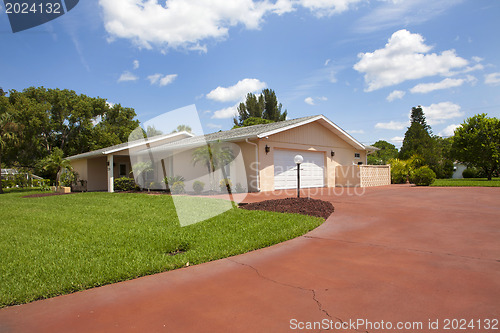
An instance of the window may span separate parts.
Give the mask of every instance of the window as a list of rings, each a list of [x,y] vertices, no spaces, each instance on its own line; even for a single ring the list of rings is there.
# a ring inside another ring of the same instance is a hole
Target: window
[[[360,158],[360,153],[355,153],[354,156],[357,160],[358,159]]]
[[[122,177],[126,177],[127,175],[127,165],[125,164],[120,164],[119,167],[119,176]]]

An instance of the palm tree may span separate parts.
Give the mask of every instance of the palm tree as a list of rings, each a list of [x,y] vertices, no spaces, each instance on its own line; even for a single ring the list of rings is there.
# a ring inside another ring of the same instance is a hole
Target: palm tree
[[[215,171],[217,168],[221,168],[225,179],[227,178],[225,174],[224,166],[231,162],[234,158],[234,154],[230,148],[221,144],[222,143],[211,143],[201,147],[194,150],[192,158],[193,160],[193,165],[200,163],[204,164],[207,168],[208,174],[211,175],[210,180],[213,183],[209,186],[211,190],[214,190],[214,181]]]
[[[17,139],[17,133],[19,130],[19,124],[15,123],[13,118],[11,114],[7,112],[7,98],[0,96],[1,101],[0,102],[0,167],[1,163],[2,151],[4,150],[8,143],[14,143]],[[3,193],[2,185],[0,180],[0,194],[4,194]]]
[[[60,178],[63,171],[65,170],[74,171],[70,161],[64,158],[64,152],[60,148],[56,147],[49,156],[45,157],[41,162],[43,166],[42,168],[47,171],[56,173],[56,186],[60,186]]]

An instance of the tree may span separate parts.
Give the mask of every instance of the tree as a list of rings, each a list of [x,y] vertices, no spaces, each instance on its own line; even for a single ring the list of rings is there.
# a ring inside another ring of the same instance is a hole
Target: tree
[[[240,103],[237,109],[238,111],[238,117],[234,119],[235,126],[245,126],[244,121],[250,118],[259,118],[269,120],[273,122],[282,121],[286,120],[287,114],[286,110],[282,112],[282,104],[278,102],[278,100],[274,91],[270,89],[263,89],[261,94],[258,97],[252,93],[247,94],[245,103]]]
[[[153,124],[153,126],[149,125],[147,128],[146,133],[145,133],[148,138],[159,135],[161,135],[164,133],[160,130],[157,130]]]
[[[237,128],[251,126],[261,124],[266,124],[275,122],[271,120],[254,117],[250,117],[245,120],[241,126],[237,125],[234,125],[232,129]]]
[[[211,180],[214,178],[216,169],[220,167],[226,179],[224,167],[231,162],[234,158],[234,154],[230,148],[220,143],[216,142],[217,143],[210,143],[205,146],[200,147],[194,150],[192,156],[193,165],[200,163],[206,166],[211,182],[211,190],[214,190],[215,179]]]
[[[70,161],[64,158],[64,153],[60,148],[56,147],[50,155],[43,159],[40,163],[42,164],[42,168],[47,171],[55,174],[56,186],[60,186],[60,178],[62,173],[64,169],[72,171],[73,169]]]
[[[181,124],[182,125],[178,125],[176,129],[171,132],[173,133],[182,132],[184,131],[190,133],[192,133],[192,129],[191,127],[187,125]]]
[[[6,97],[0,95],[0,168],[2,164],[2,156],[4,151],[8,145],[14,143],[18,139],[19,125],[15,123],[11,112],[10,106]],[[0,182],[0,194],[3,194],[3,191],[1,181]]]
[[[452,155],[459,161],[469,166],[474,167],[481,168],[487,176],[490,181],[495,170],[498,170],[500,163],[500,120],[497,118],[490,118],[485,114],[479,114],[465,120],[463,124],[455,130],[452,146]]]
[[[415,154],[421,155],[425,158],[430,154],[426,153],[433,148],[434,143],[431,136],[430,127],[426,122],[422,108],[419,106],[417,107],[413,107],[411,113],[411,121],[410,126],[407,130],[404,137],[403,144],[399,153],[399,158],[404,160],[409,158]]]
[[[396,147],[392,144],[388,142],[383,140],[379,140],[371,146],[381,149],[369,155],[368,156],[368,164],[375,165],[382,165],[386,164],[389,159],[395,159],[398,155],[398,151]]]

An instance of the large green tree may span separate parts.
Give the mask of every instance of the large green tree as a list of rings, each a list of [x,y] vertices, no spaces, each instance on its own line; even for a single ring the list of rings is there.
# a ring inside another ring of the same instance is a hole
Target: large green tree
[[[263,89],[261,93],[258,97],[252,93],[247,94],[246,99],[244,103],[240,103],[237,109],[238,111],[238,116],[234,120],[235,125],[240,127],[245,126],[245,120],[252,118],[256,118],[265,119],[274,122],[286,120],[287,114],[287,110],[282,111],[282,104],[278,102],[276,94],[273,89]]]
[[[64,157],[102,148],[127,141],[129,135],[138,125],[138,121],[134,119],[136,115],[133,109],[123,107],[119,104],[110,105],[105,99],[98,97],[89,97],[71,90],[49,89],[42,87],[30,87],[22,91],[10,90],[8,99],[10,106],[14,111],[15,121],[23,127],[23,134],[18,147],[13,147],[6,152],[6,162],[14,166],[21,166],[32,168],[39,166],[37,162],[51,155],[56,147],[63,152]],[[55,177],[56,175],[40,169],[36,169],[41,175]]]
[[[18,135],[20,131],[20,126],[16,123],[12,114],[12,108],[8,102],[7,98],[2,95],[0,98],[0,169],[2,165],[2,156],[5,150],[10,146],[14,145],[18,139]],[[2,185],[0,181],[0,194],[4,193],[3,192]]]
[[[385,165],[388,160],[396,158],[398,155],[398,149],[392,144],[388,142],[383,140],[379,140],[371,146],[381,149],[369,155],[368,156],[368,164],[375,165]]]
[[[485,114],[479,114],[465,120],[455,131],[452,144],[452,155],[459,161],[467,165],[482,169],[487,176],[488,180],[491,180],[493,173],[500,167],[500,120],[497,118],[490,118]]]

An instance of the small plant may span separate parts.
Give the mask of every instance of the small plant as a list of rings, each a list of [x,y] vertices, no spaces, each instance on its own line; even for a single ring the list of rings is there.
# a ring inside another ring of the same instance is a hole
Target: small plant
[[[174,182],[170,188],[172,194],[181,194],[185,193],[185,185],[183,181],[176,181],[178,182]]]
[[[196,194],[198,194],[198,195],[202,193],[204,189],[205,183],[202,182],[198,180],[193,183],[193,189]]]
[[[235,191],[238,193],[244,193],[245,191],[245,190],[241,184],[242,183],[237,183],[235,187]]]
[[[167,177],[166,176],[163,180],[163,181],[167,187],[168,188],[169,188],[175,183],[181,181],[179,182],[184,182],[185,180],[185,178],[179,175],[175,175],[177,176]]]
[[[60,175],[59,186],[62,186],[69,187],[73,184],[77,184],[78,173],[72,170],[66,169],[64,169]]]
[[[230,179],[222,179],[219,183],[220,188],[221,192],[223,192],[228,191],[226,192],[231,193],[232,183]]]
[[[410,181],[418,186],[428,186],[433,183],[436,178],[436,175],[432,169],[431,169],[427,166],[423,166],[413,171],[410,176]]]
[[[114,189],[118,191],[128,191],[139,190],[139,188],[136,184],[133,178],[123,177],[114,180]]]

